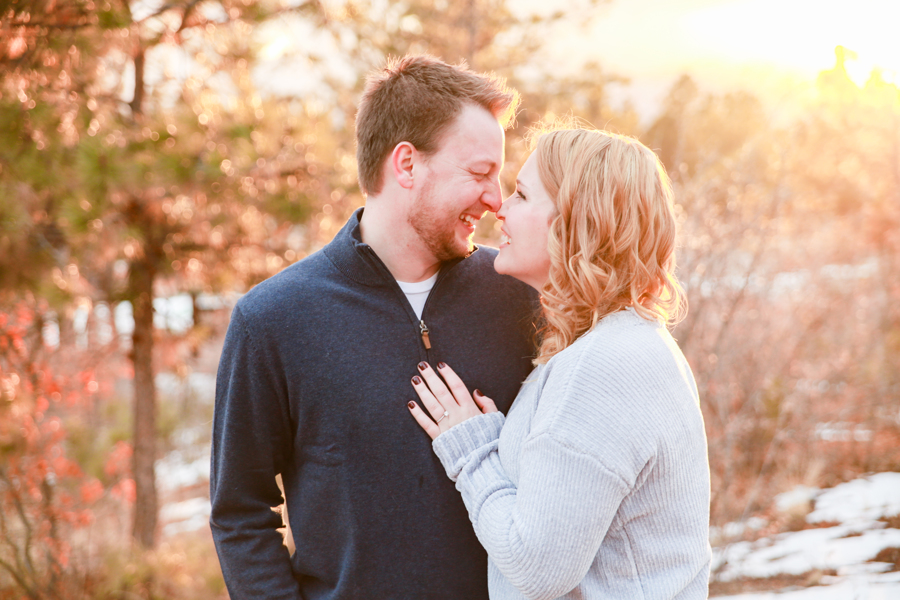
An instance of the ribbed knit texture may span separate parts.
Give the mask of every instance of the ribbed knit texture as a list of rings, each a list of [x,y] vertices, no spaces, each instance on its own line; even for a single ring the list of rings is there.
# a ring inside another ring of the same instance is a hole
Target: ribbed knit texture
[[[696,386],[687,361],[664,326],[644,319],[630,309],[606,317],[590,332],[530,374],[506,418],[499,412],[468,419],[438,437],[432,445],[462,496],[479,539],[489,554],[489,587],[491,600],[534,599],[690,599],[707,597],[710,557],[708,530],[710,488],[706,441]]]

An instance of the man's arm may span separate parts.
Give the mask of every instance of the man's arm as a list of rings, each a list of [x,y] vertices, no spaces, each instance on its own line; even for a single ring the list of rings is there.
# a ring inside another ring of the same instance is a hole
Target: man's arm
[[[286,452],[290,451],[292,438],[285,379],[277,354],[264,346],[263,341],[255,339],[239,304],[233,312],[218,370],[213,428],[210,482],[211,513],[210,524],[225,581],[232,600],[253,599],[301,599],[298,583],[293,576],[288,552],[277,529],[282,526],[281,517],[271,509],[281,504],[281,495],[275,478],[287,461]]]

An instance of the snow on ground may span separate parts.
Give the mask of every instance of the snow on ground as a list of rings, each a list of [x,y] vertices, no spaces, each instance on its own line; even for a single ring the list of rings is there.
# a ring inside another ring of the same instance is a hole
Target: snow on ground
[[[900,596],[900,571],[877,576],[863,575],[844,577],[822,577],[825,585],[793,590],[753,593],[743,594],[717,598],[732,600],[897,600]]]
[[[719,579],[726,581],[742,577],[765,578],[781,574],[798,575],[814,570],[840,570],[846,567],[860,564],[872,559],[884,548],[900,547],[900,529],[859,530],[853,527],[843,525],[829,528],[813,529],[780,535],[775,538],[765,538],[756,542],[742,542],[730,545],[715,555],[713,570],[725,560],[729,563],[719,575]]]
[[[838,523],[834,526],[781,534],[751,542],[737,542],[713,550],[713,571],[720,569],[716,577],[723,582],[743,578],[767,578],[779,575],[799,575],[812,571],[835,571],[837,576],[823,576],[821,586],[772,592],[753,593],[724,597],[734,600],[761,600],[768,599],[789,600],[874,600],[900,598],[900,571],[888,572],[892,564],[869,562],[884,548],[900,548],[900,529],[889,528],[879,519],[900,514],[900,473],[881,473],[851,481],[823,491],[799,488],[776,498],[776,505],[793,506],[799,500],[815,500],[815,510],[805,517],[810,524]]]
[[[900,473],[886,472],[847,482],[823,493],[816,499],[815,510],[806,518],[809,523],[831,522],[852,523],[868,523],[887,516],[900,515]]]

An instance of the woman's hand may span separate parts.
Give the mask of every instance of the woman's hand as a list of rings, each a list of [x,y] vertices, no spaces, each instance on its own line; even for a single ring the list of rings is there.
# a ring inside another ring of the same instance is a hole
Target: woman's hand
[[[422,403],[432,418],[428,416],[414,401],[407,403],[412,415],[429,436],[434,439],[455,425],[477,415],[498,411],[493,401],[476,389],[474,395],[470,395],[465,385],[449,366],[442,362],[438,364],[438,374],[426,363],[421,361],[418,366],[421,375],[412,377],[412,384]]]

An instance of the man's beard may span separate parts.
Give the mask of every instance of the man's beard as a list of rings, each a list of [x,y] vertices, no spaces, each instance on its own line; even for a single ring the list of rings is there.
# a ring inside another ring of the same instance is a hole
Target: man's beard
[[[408,216],[408,222],[437,260],[441,262],[468,256],[474,248],[470,237],[461,245],[456,238],[455,230],[459,220],[459,214],[446,215],[441,213],[434,199],[434,185],[430,181],[422,190]]]

